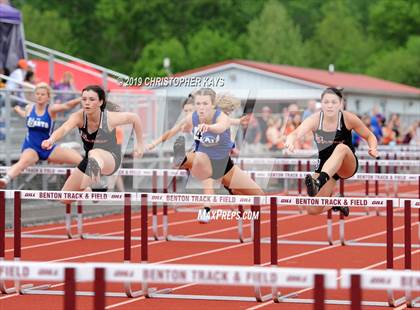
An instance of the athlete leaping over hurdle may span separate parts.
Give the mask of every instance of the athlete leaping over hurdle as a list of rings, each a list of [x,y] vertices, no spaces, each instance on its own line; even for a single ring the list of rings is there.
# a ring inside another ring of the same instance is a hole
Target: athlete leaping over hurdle
[[[309,173],[305,178],[305,182],[309,196],[316,196],[327,197],[331,196],[337,180],[350,178],[357,172],[358,166],[358,160],[355,154],[355,150],[352,144],[352,136],[351,131],[355,130],[360,136],[366,140],[369,146],[368,154],[374,158],[378,158],[377,144],[377,140],[375,136],[354,113],[343,111],[343,96],[342,91],[336,88],[326,88],[321,96],[321,111],[312,115],[303,121],[292,133],[288,135],[285,144],[289,151],[293,152],[295,141],[303,136],[310,131],[313,132],[316,145],[318,149],[318,162],[313,178]],[[332,207],[326,207],[308,206],[307,209],[308,214],[319,214],[330,209]],[[348,216],[349,212],[348,207],[338,206],[333,208],[334,211],[340,211],[343,215]]]
[[[64,184],[63,191],[79,191],[90,190],[92,186],[99,181],[102,174],[108,176],[113,174],[119,169],[122,159],[121,152],[121,148],[116,139],[116,127],[128,124],[132,124],[136,137],[136,144],[134,148],[133,157],[141,157],[143,153],[143,143],[140,117],[137,114],[128,112],[119,112],[117,106],[111,103],[106,101],[105,91],[99,86],[95,85],[91,85],[82,90],[82,109],[72,114],[66,122],[50,136],[50,138],[42,142],[42,149],[51,149],[55,142],[61,139],[73,129],[78,127],[86,153],[83,159]]]
[[[252,180],[250,176],[233,163],[230,155],[233,145],[231,140],[230,129],[232,121],[220,108],[216,106],[216,94],[211,88],[203,88],[193,93],[193,99],[195,108],[194,112],[189,114],[180,122],[180,126],[186,130],[192,130],[194,135],[195,145],[194,151],[186,153],[185,146],[185,139],[178,138],[174,145],[174,162],[176,166],[182,169],[190,170],[193,176],[200,180],[212,179],[220,181],[230,193],[238,195],[250,195],[259,196],[264,194],[261,188]]]

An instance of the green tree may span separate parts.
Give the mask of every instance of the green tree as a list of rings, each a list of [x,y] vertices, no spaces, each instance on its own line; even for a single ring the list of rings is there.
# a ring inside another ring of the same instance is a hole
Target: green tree
[[[385,79],[420,87],[420,36],[413,36],[408,39],[406,46],[377,56],[374,62],[367,70],[367,74],[379,77]]]
[[[66,53],[72,53],[74,50],[73,42],[74,43],[73,37],[69,21],[59,15],[57,11],[51,10],[40,11],[28,4],[26,4],[21,8],[25,29],[25,39]],[[50,30],[54,28],[54,32]]]
[[[242,58],[242,49],[229,35],[214,31],[204,28],[195,34],[189,39],[187,47],[189,62],[188,67],[191,68],[197,67],[229,59],[238,58]]]
[[[171,62],[171,70],[174,72],[181,71],[185,69],[187,59],[185,50],[182,44],[176,39],[172,39],[164,41],[155,41],[149,44],[144,48],[141,56],[134,66],[133,73],[134,76],[140,75],[144,77],[149,76],[164,76],[168,73],[163,69],[163,59],[166,57],[170,58]]]
[[[417,0],[381,0],[372,5],[369,10],[370,24],[368,29],[373,36],[382,42],[382,46],[389,49],[404,45],[407,39],[411,35],[420,35],[420,2]]]
[[[324,4],[322,10],[324,17],[322,21],[318,24],[313,38],[308,42],[307,57],[311,61],[311,65],[318,68],[327,69],[329,64],[334,64],[337,70],[341,71],[356,72],[364,72],[369,57],[374,47],[374,42],[365,36],[361,29],[361,27],[344,1],[332,1]]]
[[[294,65],[305,65],[304,48],[299,28],[296,26],[288,15],[286,10],[277,0],[269,0],[265,4],[263,9],[259,16],[252,20],[248,26],[247,42],[248,56],[250,59],[274,63]]]

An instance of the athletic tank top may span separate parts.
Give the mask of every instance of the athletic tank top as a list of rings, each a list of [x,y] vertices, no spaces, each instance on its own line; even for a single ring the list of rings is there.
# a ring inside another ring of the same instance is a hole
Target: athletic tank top
[[[26,125],[28,129],[27,134],[25,138],[27,142],[31,143],[31,144],[40,146],[43,140],[48,139],[52,133],[54,128],[54,122],[48,112],[49,105],[46,106],[43,114],[39,117],[36,113],[36,109],[35,104],[26,119]]]
[[[323,124],[324,114],[322,110],[320,113],[320,118],[318,127],[314,134],[314,139],[318,149],[319,157],[329,157],[332,153],[338,144],[342,143],[350,147],[350,148],[354,154],[355,150],[352,144],[352,134],[350,129],[349,131],[345,125],[344,118],[342,111],[339,111],[338,120],[336,130],[331,132],[323,130]]]
[[[107,116],[107,110],[101,111],[99,124],[99,128],[95,131],[91,133],[88,132],[88,123],[87,114],[83,113],[84,122],[82,128],[79,128],[79,131],[86,153],[91,150],[97,148],[103,149],[115,153],[120,152],[120,148],[117,143],[116,135],[116,131],[115,127],[111,132],[108,127]]]
[[[193,129],[193,133],[195,144],[195,151],[204,153],[208,155],[210,159],[223,159],[229,156],[234,144],[231,140],[230,128],[219,134],[213,133],[208,131],[204,133],[198,131],[199,117],[197,112],[193,112],[192,117]],[[221,109],[216,109],[211,124],[214,124],[221,113]]]

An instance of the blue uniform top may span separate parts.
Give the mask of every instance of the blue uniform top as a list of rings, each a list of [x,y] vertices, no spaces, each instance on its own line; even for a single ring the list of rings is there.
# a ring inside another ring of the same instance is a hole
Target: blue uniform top
[[[48,139],[51,135],[53,131],[54,127],[54,122],[51,117],[48,111],[48,104],[45,108],[44,112],[40,117],[36,113],[36,109],[35,104],[26,119],[26,124],[28,131],[26,136],[22,147],[22,151],[28,148],[35,150],[41,160],[46,160],[50,154],[53,150],[55,146],[50,150],[42,150],[41,145],[42,141]]]
[[[193,112],[192,116],[193,130],[193,134],[195,142],[195,151],[200,152],[207,154],[210,159],[223,159],[229,156],[230,152],[234,145],[231,139],[230,127],[220,134],[216,134],[208,131],[204,133],[198,131],[199,117],[197,112]],[[216,109],[212,120],[212,124],[216,123],[217,118],[221,113],[221,109]]]

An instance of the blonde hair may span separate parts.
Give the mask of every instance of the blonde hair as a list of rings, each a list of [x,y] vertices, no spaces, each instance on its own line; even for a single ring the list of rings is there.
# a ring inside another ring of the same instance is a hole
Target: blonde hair
[[[216,98],[216,94],[214,90],[210,88],[202,88],[198,90],[197,91],[192,93],[193,98],[195,99],[196,96],[210,96],[212,104],[215,104]]]
[[[216,106],[220,108],[224,113],[228,114],[240,107],[241,103],[240,99],[237,98],[230,94],[226,93],[224,93],[216,96]]]
[[[51,97],[51,92],[52,92],[51,88],[48,84],[44,82],[39,82],[41,83],[36,84],[34,91],[38,90],[39,89],[45,89],[47,92],[49,97]]]

